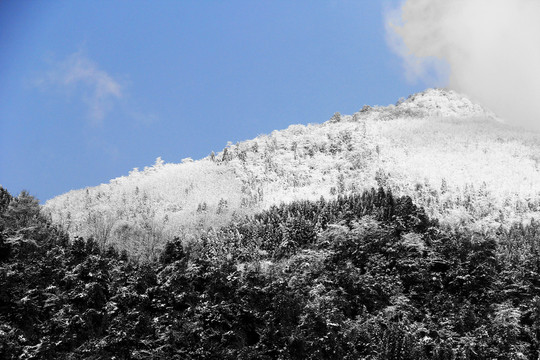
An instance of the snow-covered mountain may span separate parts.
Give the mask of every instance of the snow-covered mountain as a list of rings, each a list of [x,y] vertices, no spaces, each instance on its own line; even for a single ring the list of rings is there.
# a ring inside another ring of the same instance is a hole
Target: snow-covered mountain
[[[375,114],[385,120],[391,119],[397,116],[404,117],[443,117],[466,118],[475,118],[480,117],[485,118],[498,119],[494,114],[480,105],[473,102],[466,97],[454,91],[445,89],[429,89],[420,93],[411,95],[406,99],[399,99],[396,105],[382,106],[364,106],[360,113],[370,112],[371,114]]]
[[[200,230],[224,225],[236,217],[248,215],[272,205],[293,200],[327,198],[382,185],[398,195],[409,195],[431,215],[447,223],[484,229],[491,229],[540,216],[540,138],[536,135],[507,125],[490,112],[462,95],[446,89],[430,89],[389,106],[365,106],[358,112],[351,115],[336,114],[323,124],[293,125],[286,129],[235,144],[229,144],[220,152],[197,161],[186,159],[180,164],[164,164],[159,158],[155,165],[95,187],[72,191],[48,201],[44,207],[55,222],[61,224],[74,236],[92,236],[104,243],[110,243],[142,256],[153,256],[166,240],[174,236],[192,236]]]

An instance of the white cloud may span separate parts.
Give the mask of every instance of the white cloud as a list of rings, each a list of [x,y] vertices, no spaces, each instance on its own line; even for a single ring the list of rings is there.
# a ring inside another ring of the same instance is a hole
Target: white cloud
[[[432,56],[419,56],[408,49],[403,39],[398,32],[403,25],[401,8],[392,8],[388,7],[385,11],[386,23],[385,21],[386,39],[387,43],[391,49],[402,58],[405,76],[409,82],[414,83],[418,81],[422,81],[430,86],[441,86],[447,82],[448,74],[447,64],[439,58]]]
[[[106,72],[98,67],[98,65],[87,57],[81,52],[76,52],[64,60],[55,64],[52,70],[48,72],[45,78],[39,81],[39,85],[51,86],[51,85],[64,87],[70,90],[79,90],[82,97],[88,108],[88,118],[95,124],[101,124],[107,115],[112,109],[117,101],[123,96],[123,90],[119,82]]]
[[[532,0],[407,0],[401,2],[400,7],[386,12],[388,42],[391,48],[402,57],[406,75],[410,79],[420,79],[430,87],[445,80],[451,88],[467,94],[483,104],[507,120],[515,123],[531,125],[540,128],[540,58],[540,2]]]

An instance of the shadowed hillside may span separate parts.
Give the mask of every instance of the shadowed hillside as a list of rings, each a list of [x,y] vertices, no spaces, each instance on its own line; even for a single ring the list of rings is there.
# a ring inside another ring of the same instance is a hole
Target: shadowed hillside
[[[176,239],[166,244],[157,262],[138,262],[112,248],[103,248],[92,239],[70,238],[40,215],[38,201],[25,193],[13,198],[0,186],[0,359],[314,359],[432,360],[449,359],[536,359],[540,342],[540,257],[538,238],[540,223],[518,224],[490,235],[442,226],[406,197],[397,197],[381,188],[330,200],[302,201],[276,206],[191,239]]]

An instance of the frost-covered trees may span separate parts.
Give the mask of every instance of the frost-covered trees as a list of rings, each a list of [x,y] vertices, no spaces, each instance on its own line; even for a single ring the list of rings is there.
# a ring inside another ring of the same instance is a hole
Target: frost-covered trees
[[[338,112],[334,113],[334,114],[329,121],[332,123],[340,122],[342,121],[342,117],[340,113]]]
[[[535,159],[540,151],[538,137],[493,121],[477,106],[451,92],[433,90],[388,107],[367,107],[353,116],[341,115],[324,124],[293,125],[286,129],[235,144],[229,142],[222,151],[202,160],[178,164],[160,163],[97,187],[88,189],[88,196],[77,190],[47,202],[46,207],[56,224],[62,224],[72,235],[87,236],[91,233],[86,220],[93,212],[120,221],[127,221],[141,225],[145,220],[138,215],[141,200],[145,195],[158,225],[167,217],[163,233],[165,237],[179,233],[196,233],[201,225],[206,228],[220,226],[235,214],[251,214],[282,202],[347,194],[378,186],[389,187],[394,193],[409,195],[429,213],[444,222],[484,230],[496,229],[521,219],[540,218],[540,170]],[[220,210],[220,199],[227,201],[227,211]],[[198,204],[207,204],[206,211],[200,211]],[[165,238],[158,242],[163,246]]]
[[[517,224],[492,235],[439,225],[408,197],[396,197],[386,190],[378,189],[352,195],[340,195],[331,200],[303,201],[272,207],[251,217],[236,219],[222,227],[203,232],[195,237],[182,237],[171,240],[153,261],[137,261],[111,248],[101,248],[93,239],[69,238],[39,215],[35,217],[31,206],[12,213],[13,219],[0,233],[0,359],[38,358],[119,358],[320,359],[325,358],[360,359],[524,359],[537,357],[540,300],[540,289],[535,285],[540,274],[539,223]],[[127,223],[116,225],[112,232],[129,236],[138,230]],[[0,218],[5,219],[8,210],[5,206]]]
[[[38,218],[40,214],[40,208],[39,201],[28,193],[28,191],[24,190],[16,197],[13,198],[2,189],[2,202],[1,207],[4,211],[3,218],[5,222],[9,223],[10,226],[15,227],[23,228],[28,226]]]

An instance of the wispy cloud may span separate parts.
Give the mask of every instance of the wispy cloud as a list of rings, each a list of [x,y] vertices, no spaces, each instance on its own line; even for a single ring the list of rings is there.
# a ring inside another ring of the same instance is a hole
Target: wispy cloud
[[[123,89],[119,82],[105,71],[99,68],[97,64],[86,56],[83,52],[79,51],[71,55],[62,61],[54,63],[52,69],[37,83],[42,87],[58,86],[73,90],[78,91],[81,95],[88,108],[88,118],[95,124],[101,124],[115,105],[123,96]]]

